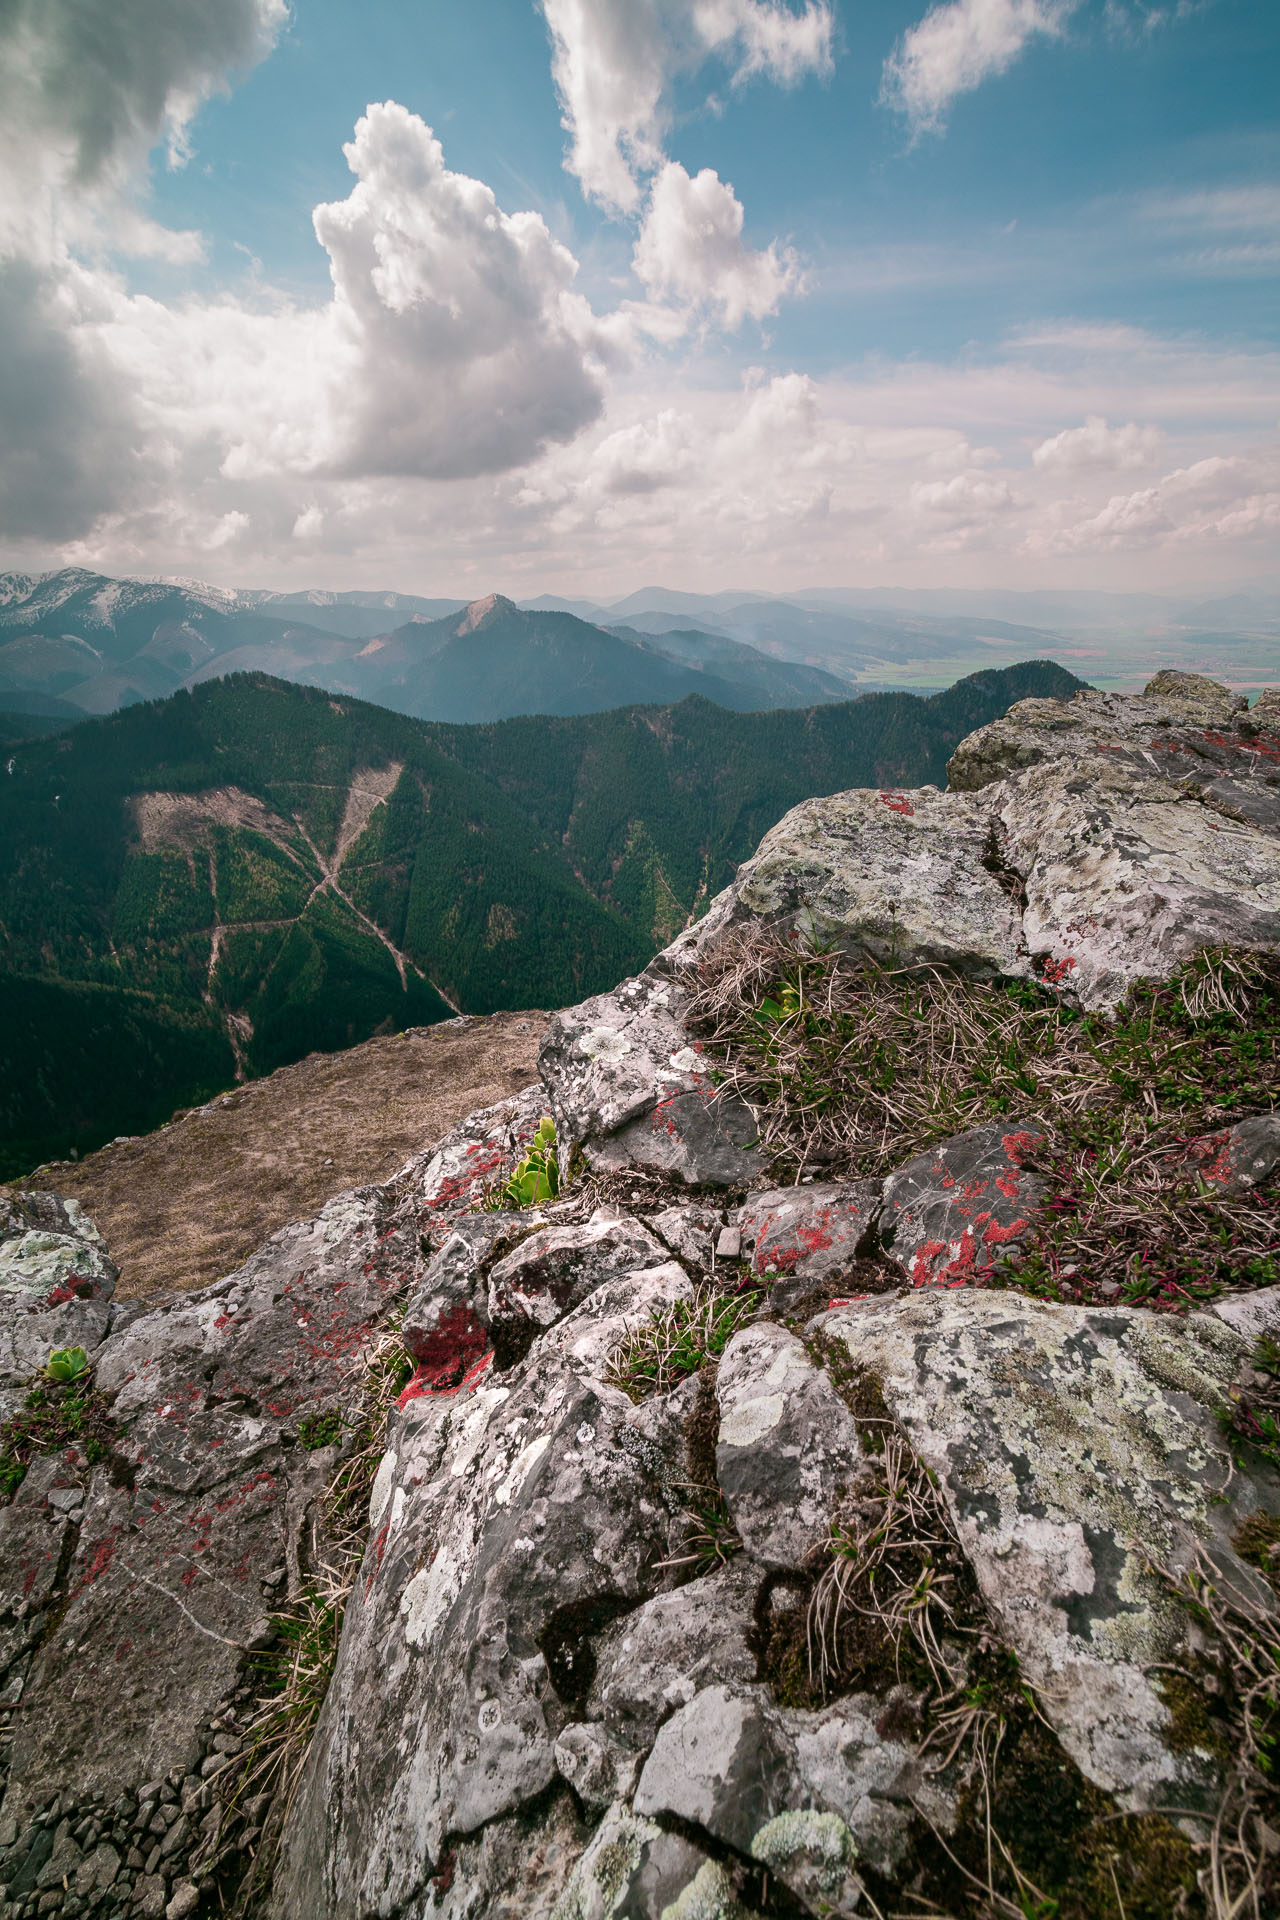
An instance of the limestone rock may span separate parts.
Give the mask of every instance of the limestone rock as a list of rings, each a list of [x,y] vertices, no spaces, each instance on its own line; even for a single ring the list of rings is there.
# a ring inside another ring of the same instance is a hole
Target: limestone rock
[[[24,1192],[12,1197],[0,1195],[0,1418],[7,1418],[20,1407],[27,1384],[45,1366],[52,1350],[81,1345],[91,1356],[105,1337],[110,1320],[112,1293],[119,1274],[95,1225],[77,1202],[49,1192]]]
[[[1036,976],[1093,1008],[1109,1008],[1139,978],[1165,978],[1200,947],[1228,943],[1259,947],[1280,946],[1280,733],[1266,710],[1259,720],[1244,713],[1239,697],[1195,677],[1165,675],[1139,700],[1087,692],[1068,702],[1031,700],[961,744],[952,762],[952,791],[856,791],[802,803],[777,824],[703,919],[674,942],[648,972],[686,982],[715,943],[733,929],[792,933],[883,965],[943,965],[975,978]]]
[[[691,1203],[671,1206],[648,1218],[646,1223],[683,1262],[695,1267],[709,1265],[716,1240],[722,1228],[722,1215],[711,1207]]]
[[[562,1153],[584,1141],[610,1135],[673,1095],[712,1089],[700,1050],[691,1045],[682,1017],[687,995],[679,984],[648,973],[553,1017],[542,1044],[538,1064],[558,1127]]]
[[[656,1822],[636,1817],[623,1803],[610,1808],[578,1861],[550,1920],[672,1920],[750,1920],[733,1895],[730,1878],[688,1840],[662,1829]],[[690,1896],[694,1888],[699,1905],[693,1905]]]
[[[1163,979],[1202,948],[1227,944],[1248,947],[1280,947],[1280,835],[1208,807],[1157,775],[1099,755],[1099,764],[1082,770],[1069,762],[1048,762],[1012,776],[988,795],[997,823],[995,839],[1000,861],[1023,879],[1022,938],[1042,978],[1067,989],[1088,1007],[1111,1007],[1137,979]]]
[[[1040,1208],[1044,1186],[1024,1164],[1045,1138],[1037,1122],[997,1123],[974,1128],[912,1158],[884,1181],[880,1237],[913,1287],[967,1284],[1028,1229]]]
[[[1213,1302],[1211,1311],[1235,1330],[1252,1347],[1265,1337],[1280,1341],[1280,1285],[1251,1292],[1231,1295]]]
[[[758,1176],[768,1162],[758,1147],[759,1126],[748,1105],[726,1091],[699,1089],[662,1098],[652,1109],[603,1140],[587,1143],[586,1154],[591,1165],[599,1171],[623,1171],[632,1166],[667,1174],[690,1186],[741,1186]]]
[[[740,1221],[743,1243],[750,1251],[752,1267],[756,1275],[780,1274],[803,1286],[836,1286],[842,1276],[871,1242],[881,1207],[880,1184],[870,1180],[844,1183],[815,1183],[753,1193],[742,1211]]]
[[[640,1755],[601,1724],[594,1722],[577,1722],[565,1727],[555,1742],[554,1755],[557,1769],[587,1807],[602,1808],[631,1797],[638,1775]]]
[[[1016,908],[999,881],[983,864],[990,832],[990,806],[984,802],[926,787],[908,792],[856,790],[800,804],[765,836],[756,855],[742,866],[733,885],[715,900],[706,916],[668,948],[664,963],[674,971],[693,966],[708,946],[731,929],[754,922],[778,932],[796,931],[809,944],[829,944],[882,965],[942,965],[979,979],[1028,972]]]
[[[496,1338],[510,1351],[529,1340],[537,1330],[551,1326],[605,1282],[622,1274],[664,1264],[668,1249],[642,1224],[612,1209],[598,1209],[586,1223],[544,1227],[531,1234],[492,1268],[488,1278],[488,1320]]]
[[[856,1698],[810,1715],[776,1709],[763,1689],[716,1685],[704,1689],[662,1727],[636,1790],[633,1804],[638,1815],[673,1817],[702,1830],[740,1854],[761,1861],[813,1911],[853,1916],[864,1911],[857,1863],[864,1859],[882,1871],[901,1859],[913,1816],[912,1797],[924,1784],[913,1751],[881,1735]]]
[[[1180,1751],[1150,1669],[1171,1656],[1186,1635],[1188,1616],[1168,1600],[1153,1563],[1179,1573],[1202,1547],[1239,1591],[1274,1612],[1271,1590],[1231,1547],[1231,1532],[1252,1509],[1280,1512],[1280,1477],[1266,1467],[1235,1477],[1216,1419],[1245,1347],[1239,1336],[1209,1314],[1173,1321],[1134,1309],[1096,1310],[1043,1303],[1014,1293],[931,1289],[841,1307],[820,1323],[881,1386],[887,1405],[940,1485],[986,1602],[1065,1748],[1087,1776],[1129,1809],[1212,1802],[1212,1763],[1207,1755]]]
[[[107,1399],[118,1436],[113,1462],[94,1468],[61,1598],[61,1617],[39,1646],[15,1720],[8,1808],[32,1808],[55,1789],[77,1796],[120,1789],[193,1764],[210,1715],[235,1684],[267,1613],[260,1581],[266,1568],[296,1562],[296,1540],[316,1484],[316,1455],[295,1444],[300,1423],[315,1412],[342,1405],[358,1355],[375,1339],[383,1306],[416,1256],[411,1234],[386,1226],[384,1198],[376,1191],[341,1195],[314,1221],[282,1230],[236,1274],[202,1293],[136,1317],[99,1347],[94,1382]]]
[[[425,1393],[403,1408],[374,1491],[370,1544],[286,1843],[277,1906],[281,1920],[321,1920],[359,1910],[398,1910],[441,1865],[449,1837],[471,1835],[532,1801],[557,1778],[555,1741],[589,1693],[594,1662],[590,1636],[616,1614],[640,1603],[656,1584],[668,1533],[661,1460],[633,1423],[634,1408],[595,1371],[626,1327],[625,1310],[612,1314],[605,1302],[644,1299],[645,1286],[628,1275],[614,1281],[540,1339],[527,1360],[500,1377],[490,1368],[453,1392]],[[648,1276],[660,1299],[689,1289],[687,1277],[672,1263]]]
[[[1188,1168],[1223,1198],[1249,1192],[1273,1178],[1280,1163],[1280,1111],[1245,1120],[1192,1141],[1185,1155]]]
[[[755,1680],[756,1664],[750,1643],[760,1571],[742,1556],[714,1574],[654,1598],[603,1630],[596,1642],[596,1672],[586,1709],[624,1749],[644,1759],[663,1722],[691,1700],[701,1687],[719,1681],[747,1684]]]
[[[761,1564],[777,1568],[800,1567],[810,1550],[825,1540],[842,1491],[854,1477],[862,1455],[854,1419],[827,1375],[809,1356],[801,1340],[775,1323],[760,1323],[736,1333],[727,1346],[717,1373],[716,1394],[721,1416],[716,1449],[716,1476],[748,1555]]]
[[[486,1191],[510,1175],[520,1157],[529,1149],[539,1120],[547,1110],[547,1098],[541,1086],[537,1084],[471,1115],[454,1127],[433,1149],[412,1159],[396,1177],[396,1188],[409,1192],[442,1240],[452,1228],[453,1216],[479,1201]]]
[[[1087,689],[1066,701],[1038,698],[1015,703],[1001,719],[973,732],[959,745],[947,768],[951,790],[970,793],[1027,767],[1055,759],[1095,766],[1103,757],[1176,779],[1197,773],[1229,774],[1249,784],[1266,780],[1267,744],[1257,745],[1269,714],[1262,708],[1249,717],[1245,698],[1202,676],[1165,671],[1154,676],[1140,698]]]

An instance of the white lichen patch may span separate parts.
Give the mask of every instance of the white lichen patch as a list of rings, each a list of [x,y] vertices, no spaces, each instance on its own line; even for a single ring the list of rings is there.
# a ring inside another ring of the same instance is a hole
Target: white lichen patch
[[[782,1393],[773,1393],[753,1397],[737,1403],[730,1412],[722,1417],[719,1432],[719,1443],[724,1446],[749,1447],[756,1445],[779,1424],[784,1415],[786,1402]]]
[[[749,1911],[738,1901],[729,1873],[716,1862],[708,1861],[698,1871],[694,1878],[670,1904],[664,1908],[659,1920],[750,1920]]]
[[[759,1830],[751,1842],[751,1856],[788,1881],[798,1864],[816,1870],[814,1877],[824,1894],[839,1894],[859,1856],[855,1838],[838,1814],[811,1809],[802,1809],[781,1813]]]
[[[578,1042],[579,1050],[603,1068],[618,1064],[632,1051],[632,1044],[624,1035],[612,1027],[598,1026],[581,1035]]]

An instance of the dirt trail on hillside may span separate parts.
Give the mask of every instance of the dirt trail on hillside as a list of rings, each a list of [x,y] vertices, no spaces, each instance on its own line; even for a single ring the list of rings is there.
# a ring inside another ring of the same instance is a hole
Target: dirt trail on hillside
[[[310,1056],[193,1110],[154,1134],[108,1146],[81,1161],[52,1163],[8,1187],[49,1188],[80,1200],[97,1223],[121,1269],[117,1298],[159,1297],[204,1286],[236,1268],[280,1226],[315,1214],[329,1197],[349,1186],[385,1180],[413,1153],[429,1145],[465,1115],[532,1082],[547,1013],[521,1012],[469,1018],[371,1040],[340,1054]]]

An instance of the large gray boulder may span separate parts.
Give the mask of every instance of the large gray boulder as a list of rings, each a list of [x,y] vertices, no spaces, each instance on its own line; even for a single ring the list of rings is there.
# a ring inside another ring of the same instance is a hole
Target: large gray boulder
[[[990,835],[990,804],[927,787],[906,792],[857,790],[801,803],[772,828],[731,886],[714,901],[706,916],[668,948],[666,962],[679,975],[729,932],[757,925],[781,933],[795,932],[809,945],[829,945],[881,966],[932,964],[981,978],[1028,973],[1018,911],[998,877],[984,866]]]
[[[881,966],[942,966],[976,978],[1036,976],[1091,1008],[1109,1008],[1137,979],[1164,979],[1201,947],[1225,944],[1270,948],[1280,945],[1280,734],[1268,709],[1255,721],[1237,696],[1199,677],[1163,673],[1139,700],[1085,692],[1068,701],[1030,700],[962,743],[951,763],[951,790],[857,791],[804,802],[775,826],[700,922],[673,942],[660,964],[675,980],[686,979],[729,932],[793,935]]]
[[[605,1286],[596,1310],[587,1305],[544,1335],[528,1359],[506,1376],[485,1373],[460,1392],[417,1397],[400,1414],[371,1498],[370,1545],[285,1850],[276,1909],[281,1920],[401,1913],[442,1871],[451,1840],[517,1815],[557,1780],[556,1740],[588,1695],[594,1668],[591,1635],[620,1613],[636,1608],[659,1585],[668,1532],[662,1465],[634,1406],[601,1376],[606,1354],[626,1329],[625,1314],[687,1296],[691,1285],[680,1267],[671,1263]]]
[[[1073,1308],[1009,1293],[927,1290],[840,1307],[820,1324],[876,1382],[923,1464],[935,1474],[987,1606],[1065,1748],[1086,1776],[1128,1808],[1212,1805],[1218,1768],[1213,1756],[1180,1740],[1151,1670],[1189,1648],[1194,1626],[1155,1569],[1182,1574],[1202,1549],[1249,1601],[1275,1616],[1276,1595],[1232,1545],[1233,1531],[1253,1512],[1280,1513],[1280,1475],[1260,1460],[1247,1475],[1235,1471],[1217,1419],[1248,1349],[1244,1338],[1211,1315],[1172,1320],[1139,1310]]]

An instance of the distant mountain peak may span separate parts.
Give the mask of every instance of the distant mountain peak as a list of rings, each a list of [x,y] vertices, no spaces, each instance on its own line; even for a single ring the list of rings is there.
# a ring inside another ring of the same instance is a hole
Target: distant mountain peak
[[[455,631],[459,638],[480,629],[494,620],[518,612],[515,603],[499,593],[492,593],[468,604],[461,616]]]

